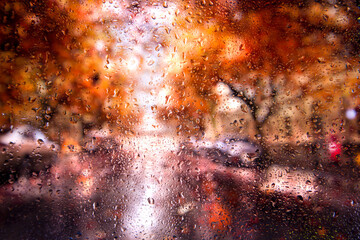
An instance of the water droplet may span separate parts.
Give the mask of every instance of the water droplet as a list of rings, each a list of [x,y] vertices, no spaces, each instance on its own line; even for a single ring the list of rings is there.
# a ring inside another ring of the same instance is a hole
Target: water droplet
[[[40,139],[38,139],[37,142],[40,146],[41,145],[44,143],[44,140]]]
[[[149,204],[153,205],[154,203],[154,199],[149,197],[148,199],[147,199]]]
[[[244,113],[248,113],[247,107],[243,104],[241,105],[241,109]]]

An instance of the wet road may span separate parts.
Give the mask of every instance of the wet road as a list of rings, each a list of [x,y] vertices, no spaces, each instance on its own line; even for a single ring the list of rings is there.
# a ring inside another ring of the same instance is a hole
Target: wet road
[[[345,172],[341,173],[322,171],[320,176],[316,171],[298,170],[277,166],[277,171],[283,170],[284,181],[280,181],[279,171],[274,175],[275,165],[262,171],[245,168],[228,167],[195,155],[185,150],[179,152],[180,147],[179,142],[165,135],[150,133],[132,139],[118,140],[118,148],[96,153],[84,153],[64,156],[63,162],[73,165],[63,165],[64,171],[57,170],[58,178],[52,172],[18,180],[13,183],[1,186],[1,220],[0,239],[169,239],[173,238],[182,239],[213,239],[217,237],[221,239],[355,239],[360,232],[359,225],[359,199],[354,188],[357,181]],[[309,175],[323,178],[315,189],[317,194],[293,195],[286,185],[296,190],[296,177],[305,183],[305,190],[313,186],[303,177]],[[271,177],[275,177],[275,186],[273,191],[261,190],[267,181],[271,182]],[[79,173],[69,171],[79,164]],[[280,191],[284,183],[286,191]]]

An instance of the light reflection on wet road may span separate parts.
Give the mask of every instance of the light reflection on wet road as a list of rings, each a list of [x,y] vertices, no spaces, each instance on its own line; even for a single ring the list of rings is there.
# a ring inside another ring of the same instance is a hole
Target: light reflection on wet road
[[[125,235],[127,239],[145,238],[146,239],[158,239],[162,236],[169,235],[171,230],[169,219],[170,202],[172,191],[174,187],[174,179],[171,175],[171,171],[165,167],[172,164],[169,160],[169,153],[177,151],[178,144],[172,137],[156,136],[153,133],[132,139],[131,144],[124,144],[124,149],[134,152],[135,156],[129,173],[129,177],[123,183],[126,189],[126,194],[130,204],[125,213],[124,220],[124,228],[127,229]]]

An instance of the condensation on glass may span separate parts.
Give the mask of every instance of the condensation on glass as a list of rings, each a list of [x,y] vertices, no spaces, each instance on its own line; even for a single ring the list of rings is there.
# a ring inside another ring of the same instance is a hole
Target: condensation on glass
[[[359,200],[360,180],[360,131],[359,30],[360,6],[357,1],[284,1],[200,0],[178,1],[78,0],[3,0],[0,7],[0,239],[332,239],[357,239],[360,234]]]

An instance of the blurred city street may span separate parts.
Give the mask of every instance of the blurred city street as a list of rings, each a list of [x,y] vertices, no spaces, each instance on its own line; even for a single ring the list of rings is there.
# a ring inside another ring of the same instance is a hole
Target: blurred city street
[[[225,164],[211,154],[207,154],[181,141],[159,134],[151,133],[129,139],[116,139],[114,146],[103,145],[93,152],[70,153],[58,156],[57,164],[47,170],[27,178],[21,177],[15,182],[1,185],[1,227],[0,234],[3,239],[199,239],[270,239],[303,239],[314,237],[319,240],[325,235],[340,239],[354,239],[360,232],[358,225],[359,197],[357,193],[359,188],[358,167],[341,166],[324,166],[320,169],[312,169],[310,162],[316,161],[320,153],[307,154],[310,168],[291,165],[288,161],[280,159],[266,167],[242,167]],[[298,152],[293,159],[306,156],[306,152]],[[350,161],[349,156],[343,156],[341,161]],[[76,171],[73,166],[77,164],[83,166]],[[284,151],[285,147],[278,146],[278,151]]]
[[[206,0],[172,1],[88,0],[5,0],[0,2],[0,162],[0,239],[56,240],[71,239],[107,240],[112,239],[135,240],[205,239],[246,240],[322,239],[347,240],[360,239],[360,5],[358,1],[314,0],[278,1]]]

